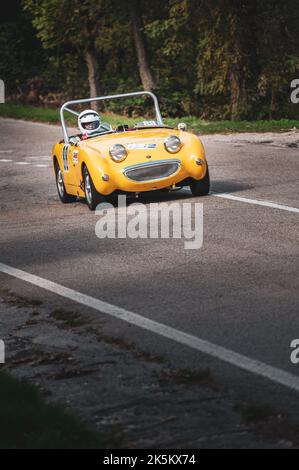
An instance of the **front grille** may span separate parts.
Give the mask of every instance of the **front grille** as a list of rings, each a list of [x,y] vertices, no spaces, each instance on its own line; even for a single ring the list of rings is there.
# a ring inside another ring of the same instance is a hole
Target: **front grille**
[[[136,182],[143,182],[161,179],[166,178],[176,173],[180,166],[180,160],[172,160],[170,161],[162,161],[150,163],[142,164],[131,167],[126,168],[124,171],[125,176],[130,179]]]

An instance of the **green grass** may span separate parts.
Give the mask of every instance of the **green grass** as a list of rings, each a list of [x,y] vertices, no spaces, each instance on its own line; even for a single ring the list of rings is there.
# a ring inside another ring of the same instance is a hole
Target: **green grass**
[[[51,123],[57,123],[59,120],[59,111],[54,109],[48,108],[42,108],[30,106],[26,106],[13,104],[0,104],[0,116],[5,117],[9,117],[19,119]]]
[[[0,104],[0,116],[33,121],[49,123],[56,124],[60,123],[59,109],[37,107],[4,103],[6,104]],[[132,119],[110,113],[103,115],[103,120],[108,121],[112,126],[116,126],[124,123],[124,122],[130,125],[137,121],[136,119]],[[70,115],[66,113],[67,118],[69,124],[76,125],[76,117]]]
[[[189,116],[178,119],[165,119],[166,124],[174,127],[180,122],[186,122],[189,130],[203,134],[238,132],[280,132],[289,130],[295,127],[299,129],[299,120],[288,120],[286,119],[278,120],[238,121],[210,121],[202,120],[196,117]],[[50,123],[59,123],[59,109],[45,108],[5,103],[7,104],[0,104],[0,116],[26,120]],[[112,126],[116,126],[125,123],[129,125],[144,118],[134,119],[125,117],[111,113],[103,114],[103,120],[108,121]],[[76,121],[74,117],[70,116],[69,123],[75,125]]]
[[[286,119],[276,120],[238,121],[230,121],[226,120],[222,121],[205,121],[195,117],[184,117],[179,120],[170,119],[166,120],[168,124],[174,126],[179,122],[185,122],[188,126],[189,129],[202,134],[225,133],[257,132],[261,133],[264,132],[278,132],[287,131],[295,127],[299,130],[299,120],[288,120]]]
[[[99,435],[89,430],[75,417],[67,413],[62,409],[56,406],[46,404],[35,387],[14,378],[2,371],[0,375],[0,449],[17,449],[21,448],[32,449],[52,449],[101,448],[102,443]]]

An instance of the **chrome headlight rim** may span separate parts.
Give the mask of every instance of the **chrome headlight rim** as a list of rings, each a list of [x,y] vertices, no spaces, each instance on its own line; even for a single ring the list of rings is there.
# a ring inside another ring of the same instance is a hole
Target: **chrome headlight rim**
[[[114,162],[119,163],[124,161],[127,157],[127,151],[125,147],[121,144],[114,144],[114,145],[110,147],[109,152],[111,158]]]
[[[181,150],[182,146],[182,144],[181,140],[178,136],[174,135],[170,135],[164,142],[164,146],[167,151],[172,154],[176,154],[177,153]],[[173,143],[176,142],[176,145]],[[171,142],[172,139],[172,144]]]

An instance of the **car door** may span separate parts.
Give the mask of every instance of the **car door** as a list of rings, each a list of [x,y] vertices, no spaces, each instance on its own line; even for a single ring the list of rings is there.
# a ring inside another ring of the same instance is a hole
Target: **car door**
[[[74,186],[78,187],[77,174],[78,156],[79,152],[76,146],[70,144],[66,144],[63,146],[62,155],[63,169],[64,177],[64,181],[66,185]]]

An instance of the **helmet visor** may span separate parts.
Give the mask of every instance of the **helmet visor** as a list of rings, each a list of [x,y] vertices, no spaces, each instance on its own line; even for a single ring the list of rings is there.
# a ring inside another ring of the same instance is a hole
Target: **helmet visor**
[[[82,127],[86,130],[90,131],[95,130],[99,127],[99,119],[96,119],[96,120],[88,122],[82,122]]]

